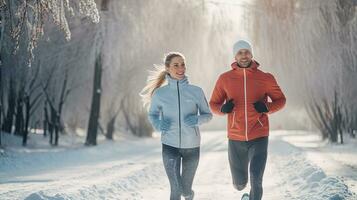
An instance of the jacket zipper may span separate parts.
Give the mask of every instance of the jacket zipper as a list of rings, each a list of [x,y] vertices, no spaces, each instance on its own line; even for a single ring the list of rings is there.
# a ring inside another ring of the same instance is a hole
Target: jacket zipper
[[[179,81],[177,81],[177,87],[178,95],[178,99],[179,115],[179,146],[181,149],[181,116],[180,101],[180,94],[179,85]]]
[[[248,141],[248,135],[247,131],[248,127],[247,118],[247,98],[246,83],[247,85],[246,71],[247,70],[243,69],[244,75],[244,95],[245,111],[245,133],[246,141]]]

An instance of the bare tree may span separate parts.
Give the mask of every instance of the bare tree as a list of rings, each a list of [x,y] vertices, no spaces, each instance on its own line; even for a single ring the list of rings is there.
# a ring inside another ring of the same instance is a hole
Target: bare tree
[[[0,44],[0,147],[2,144],[2,139],[1,141],[2,132],[1,130],[3,122],[4,107],[3,104],[3,86],[2,88],[3,82],[3,78],[2,80],[3,72],[2,74],[3,68],[3,64],[1,54],[1,49],[3,40],[4,30],[4,25],[5,21],[4,14],[4,9],[0,7]]]
[[[117,118],[121,110],[121,109],[120,105],[119,108],[115,108],[116,106],[116,99],[113,99],[112,103],[111,103],[109,108],[107,110],[107,117],[106,130],[105,135],[106,139],[111,140],[113,140],[113,136],[115,131],[115,126]]]
[[[344,132],[349,133],[349,134],[352,138],[356,138],[356,132],[355,132],[357,129],[357,111],[355,106],[347,105],[343,105],[343,110],[344,122],[343,126]]]
[[[64,74],[61,81],[62,81],[58,88],[56,83],[52,83],[55,88],[59,89],[60,93],[58,97],[56,94],[55,89],[49,90],[49,87],[51,84],[51,80],[53,76],[55,68],[52,69],[45,83],[42,84],[43,91],[45,95],[46,101],[45,105],[48,105],[49,109],[49,114],[46,106],[45,109],[45,120],[49,120],[46,122],[46,127],[48,127],[48,131],[50,135],[50,139],[49,141],[51,145],[58,146],[59,133],[64,131],[64,126],[61,120],[62,110],[68,96],[73,88],[68,86],[69,72],[68,68],[65,69]],[[54,138],[53,136],[54,133]]]
[[[29,130],[29,126],[30,120],[33,115],[40,105],[40,100],[43,93],[39,91],[36,90],[39,89],[41,85],[38,80],[41,65],[35,67],[35,69],[30,69],[30,79],[29,84],[26,84],[26,88],[23,97],[25,109],[25,114],[24,118],[25,118],[23,133],[23,146],[26,146]]]
[[[94,69],[94,73],[91,103],[89,120],[88,122],[87,135],[85,143],[86,146],[90,146],[97,145],[97,141],[98,129],[105,135],[103,128],[100,123],[101,98],[102,92],[102,85],[103,63],[103,52],[104,40],[106,37],[106,20],[102,21],[101,26],[99,26],[100,40],[98,47],[100,48],[99,53],[96,57]],[[106,14],[105,11],[108,11],[108,7],[110,0],[98,0],[98,4],[100,5],[103,16]]]
[[[92,94],[92,101],[91,105],[90,116],[88,124],[87,136],[86,140],[85,145],[89,146],[96,145],[97,143],[97,134],[99,123],[100,105],[101,93],[102,87],[101,89],[102,69],[102,57],[101,52],[97,57],[95,64],[94,71],[94,76]]]
[[[342,105],[339,100],[338,92],[336,90],[331,102],[328,98],[324,98],[317,100],[312,98],[312,103],[307,103],[308,111],[310,117],[313,121],[317,128],[319,129],[323,139],[328,138],[332,143],[338,142],[338,136],[340,136],[339,140],[342,145],[344,143],[343,132],[343,128],[346,119],[342,112]]]
[[[2,123],[3,117],[3,92],[2,83],[3,85],[2,78],[2,73],[3,67],[2,62],[1,53],[0,54],[0,147],[2,144],[2,133],[1,129],[3,122]],[[4,13],[2,8],[0,8],[0,24],[1,28],[0,33],[0,52],[1,52],[1,46],[3,39],[4,21]]]

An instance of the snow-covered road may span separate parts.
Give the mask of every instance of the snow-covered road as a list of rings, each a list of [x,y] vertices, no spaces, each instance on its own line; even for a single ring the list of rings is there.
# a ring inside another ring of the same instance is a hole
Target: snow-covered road
[[[161,145],[158,138],[151,139],[131,140],[124,140],[116,142],[104,142],[96,147],[87,148],[83,147],[45,151],[10,151],[0,158],[0,200],[6,200],[25,199],[29,200],[48,199],[54,200],[67,199],[124,199],[167,200],[169,195],[168,181],[162,165],[161,154]],[[310,155],[301,148],[297,147],[282,139],[282,132],[271,132],[268,161],[264,179],[264,200],[289,199],[324,200],[357,199],[354,189],[357,177],[343,177],[330,171],[325,174],[324,167],[318,166],[318,162],[311,161]],[[227,141],[224,130],[215,132],[202,132],[202,142],[201,157],[193,188],[196,193],[196,200],[228,200],[239,199],[242,193],[234,190],[232,185],[227,157]],[[355,159],[356,155],[350,158]]]

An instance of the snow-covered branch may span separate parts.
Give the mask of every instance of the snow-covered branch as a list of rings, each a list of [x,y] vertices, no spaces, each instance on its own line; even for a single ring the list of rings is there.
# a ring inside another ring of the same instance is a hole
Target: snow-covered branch
[[[32,61],[34,56],[32,51],[37,47],[39,39],[45,34],[45,25],[50,21],[58,27],[64,35],[64,37],[67,41],[71,39],[71,31],[69,27],[69,18],[75,16],[89,18],[94,23],[99,23],[99,14],[94,0],[25,0],[9,1],[1,0],[0,6],[4,13],[7,19],[6,22],[8,22],[7,26],[9,33],[15,44],[14,49],[14,53],[17,52],[22,44],[21,41],[23,38],[26,42],[22,45],[25,45],[30,56],[30,61]]]

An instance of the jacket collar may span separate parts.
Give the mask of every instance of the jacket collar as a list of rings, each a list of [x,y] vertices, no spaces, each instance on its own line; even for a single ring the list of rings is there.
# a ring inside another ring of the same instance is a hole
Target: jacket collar
[[[252,71],[251,72],[258,70],[257,69],[260,65],[257,61],[253,60],[252,61],[252,62],[250,66],[246,68],[243,68],[239,66],[237,62],[233,62],[231,65],[232,69],[238,72],[244,71],[242,70],[244,69],[248,71]]]
[[[180,80],[173,79],[169,74],[165,74],[167,75],[165,77],[168,82],[168,85],[171,87],[176,88],[177,86],[177,82],[179,85],[180,86],[185,86],[189,84],[188,79],[187,75],[186,77],[185,75],[184,78]]]

